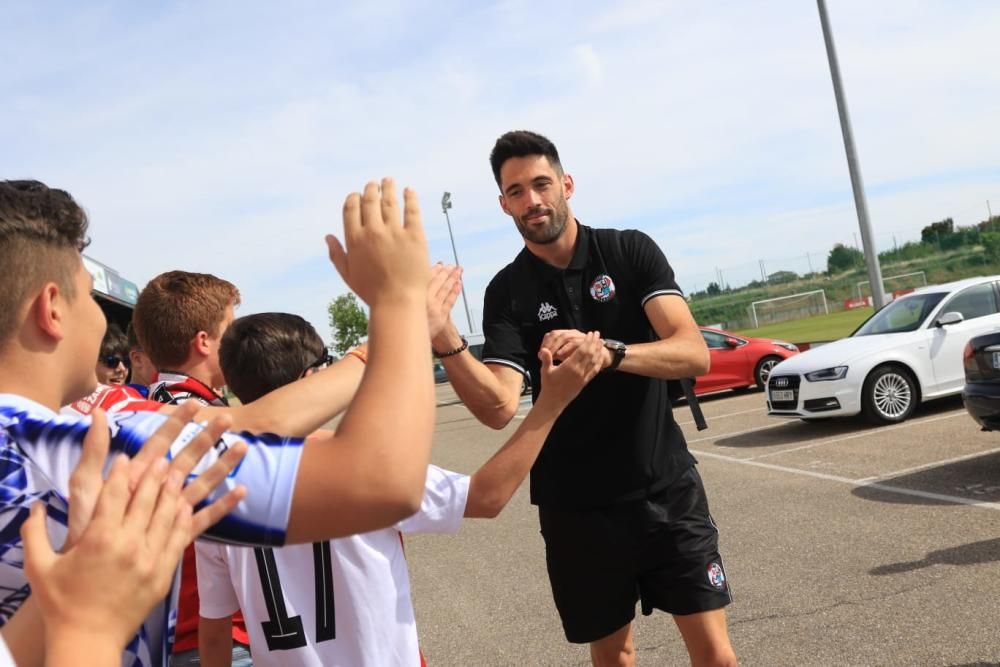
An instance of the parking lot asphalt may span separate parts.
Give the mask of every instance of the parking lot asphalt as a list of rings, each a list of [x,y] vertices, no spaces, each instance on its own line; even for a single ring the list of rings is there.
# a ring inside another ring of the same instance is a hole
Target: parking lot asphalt
[[[956,398],[924,404],[912,419],[900,425],[876,428],[852,418],[811,423],[767,417],[761,392],[711,396],[702,403],[710,428],[698,433],[685,406],[674,409],[708,489],[712,513],[721,530],[722,552],[736,601],[728,608],[730,633],[741,665],[938,665],[971,667],[1000,664],[1000,433],[981,433]],[[536,514],[523,487],[498,519],[467,521],[457,536],[412,536],[406,541],[421,644],[430,665],[589,665],[588,649],[565,642],[549,590]],[[516,421],[500,432],[481,426],[444,386],[440,386],[434,463],[471,474],[516,429]],[[685,665],[688,661],[680,638],[667,614],[640,618],[635,629],[640,665]]]

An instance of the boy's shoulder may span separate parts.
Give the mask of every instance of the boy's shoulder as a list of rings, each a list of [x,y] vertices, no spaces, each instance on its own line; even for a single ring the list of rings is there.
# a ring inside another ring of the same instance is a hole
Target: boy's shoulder
[[[100,408],[109,413],[128,411],[157,411],[162,408],[162,404],[155,401],[149,400],[133,387],[126,385],[112,385],[98,384],[94,391],[89,395],[61,408],[61,414],[72,416],[88,416],[96,408]]]

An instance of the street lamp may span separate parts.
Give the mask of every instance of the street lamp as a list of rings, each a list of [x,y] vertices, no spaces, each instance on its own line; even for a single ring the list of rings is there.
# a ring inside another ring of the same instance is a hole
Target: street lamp
[[[869,216],[863,183],[840,73],[832,32],[828,17],[825,0],[817,0],[818,7],[840,121],[861,235],[875,311],[881,309],[885,304],[885,295],[882,275]]]
[[[444,192],[441,201],[442,210],[445,216],[456,265],[460,265],[450,223],[450,218],[447,211],[452,207],[451,196],[450,192]],[[464,281],[461,288],[461,292],[470,334],[474,332],[473,326],[464,288]]]

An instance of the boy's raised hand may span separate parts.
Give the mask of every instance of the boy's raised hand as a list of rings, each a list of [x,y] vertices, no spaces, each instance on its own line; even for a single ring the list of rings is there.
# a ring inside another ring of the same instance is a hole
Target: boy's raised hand
[[[543,346],[539,351],[539,358],[542,364],[541,373],[542,377],[541,390],[538,402],[550,402],[560,410],[564,409],[601,370],[604,351],[604,346],[599,332],[590,332],[585,334],[573,353],[558,365],[554,365],[553,351]]]
[[[353,193],[347,196],[343,209],[344,243],[332,236],[326,236],[330,258],[349,288],[371,307],[381,300],[408,297],[425,299],[430,276],[429,257],[416,193],[408,188],[404,190],[404,211],[400,213],[394,182],[386,177],[380,184],[368,182],[363,194]]]

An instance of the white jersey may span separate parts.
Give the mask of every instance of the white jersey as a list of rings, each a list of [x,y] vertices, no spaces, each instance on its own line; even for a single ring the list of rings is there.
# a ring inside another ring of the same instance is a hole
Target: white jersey
[[[90,417],[59,415],[32,401],[13,395],[0,393],[0,625],[4,624],[31,593],[25,576],[20,529],[35,502],[47,503],[50,540],[57,549],[65,541],[69,476],[79,460],[83,440],[90,423]],[[232,543],[277,546],[284,543],[303,440],[264,436],[226,434],[195,468],[194,475],[212,463],[238,437],[250,445],[243,461],[213,493],[209,501],[241,483],[252,490],[233,512],[209,530],[209,537]],[[164,665],[169,611],[164,604],[149,617],[126,648],[123,665],[142,667]],[[166,418],[155,412],[126,412],[108,415],[112,454],[123,452],[132,457],[152,434]],[[186,427],[171,447],[171,455],[184,447],[202,427],[193,424]]]
[[[202,618],[223,618],[241,608],[246,623],[255,667],[364,667],[416,667],[421,664],[406,561],[400,533],[455,533],[460,527],[468,497],[469,477],[430,465],[420,511],[391,528],[325,542],[274,549],[252,549],[196,542],[198,584]]]

